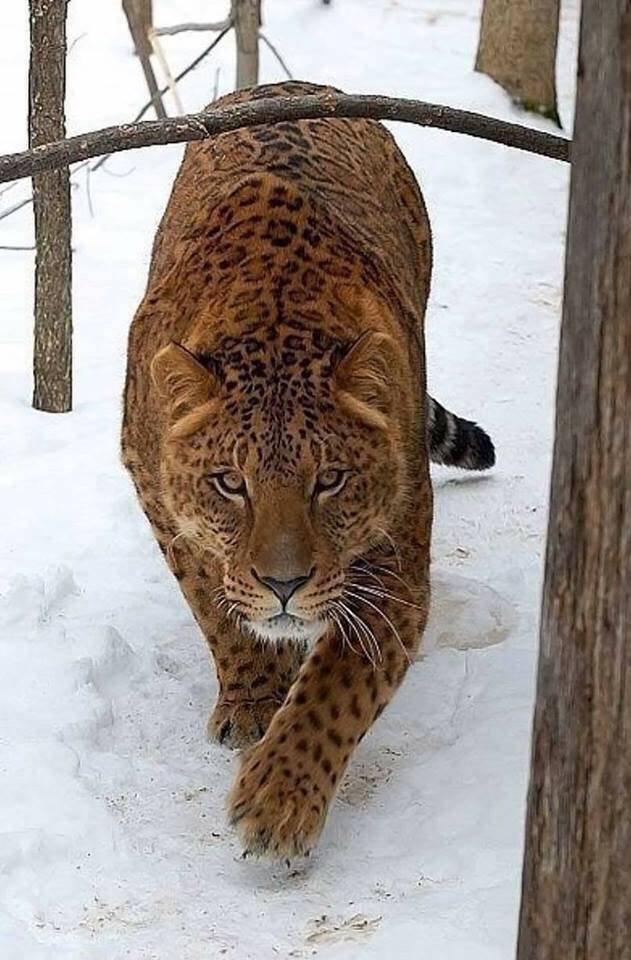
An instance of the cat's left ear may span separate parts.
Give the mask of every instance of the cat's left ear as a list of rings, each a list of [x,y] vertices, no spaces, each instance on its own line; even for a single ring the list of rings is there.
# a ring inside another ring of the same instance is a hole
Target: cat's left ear
[[[357,400],[385,413],[389,411],[391,404],[391,394],[390,387],[392,376],[391,362],[393,351],[393,342],[389,335],[370,329],[350,344],[336,368],[335,377],[338,388],[352,394]]]
[[[355,319],[359,316],[367,328],[356,340],[342,346],[339,352],[340,358],[333,372],[339,401],[363,419],[378,427],[387,427],[394,400],[394,386],[398,364],[396,345],[389,332],[391,325],[388,321],[387,307],[370,294],[364,293],[349,300],[348,293],[344,298],[346,307]]]
[[[210,371],[187,349],[178,343],[172,342],[156,354],[151,365],[151,374],[153,382],[160,396],[166,401],[171,417],[175,421],[211,400],[216,394],[218,389],[216,380]]]

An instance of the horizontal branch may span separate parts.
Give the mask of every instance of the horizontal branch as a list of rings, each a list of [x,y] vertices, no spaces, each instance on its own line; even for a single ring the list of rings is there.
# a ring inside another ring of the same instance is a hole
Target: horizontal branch
[[[192,22],[175,25],[154,28],[152,32],[159,36],[166,36],[175,35],[184,32],[221,32],[232,25],[232,20],[230,17],[222,21],[207,23]]]
[[[151,146],[201,140],[240,128],[299,119],[350,118],[365,118],[403,122],[442,129],[488,140],[562,161],[569,161],[571,141],[526,127],[505,122],[479,114],[420,101],[369,95],[350,95],[331,92],[327,94],[269,98],[247,101],[224,107],[212,106],[197,114],[106,128],[18,153],[0,156],[0,182],[29,177],[35,173],[105,154]]]

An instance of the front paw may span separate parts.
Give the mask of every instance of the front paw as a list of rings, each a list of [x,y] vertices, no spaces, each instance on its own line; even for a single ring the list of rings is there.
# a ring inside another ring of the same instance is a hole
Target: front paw
[[[229,799],[230,821],[236,829],[244,847],[244,855],[266,856],[276,859],[289,859],[309,855],[316,843],[325,822],[329,799],[312,774],[296,768],[287,753],[271,742],[261,743],[247,754]]]
[[[209,739],[234,749],[248,747],[259,741],[265,733],[272,718],[280,706],[280,701],[272,697],[250,701],[229,701],[219,698],[208,720],[207,731]]]

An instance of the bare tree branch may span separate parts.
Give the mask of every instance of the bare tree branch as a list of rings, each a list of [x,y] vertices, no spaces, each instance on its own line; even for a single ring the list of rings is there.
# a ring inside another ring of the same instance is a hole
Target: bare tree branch
[[[160,120],[167,117],[153,69],[150,58],[151,48],[145,22],[145,4],[136,0],[122,0],[123,9],[126,16],[137,54],[140,61],[156,115]]]
[[[31,176],[35,173],[110,153],[157,145],[202,140],[240,128],[299,119],[362,118],[410,123],[469,135],[566,162],[570,160],[571,141],[520,125],[508,123],[479,114],[421,101],[370,95],[353,95],[331,92],[324,95],[313,95],[265,98],[222,107],[213,106],[199,113],[158,121],[149,121],[109,127],[21,152],[0,156],[0,183]]]
[[[178,74],[173,79],[176,84],[196,68],[221,41],[231,29],[230,23],[193,61]],[[153,105],[153,97],[140,110],[132,122],[137,123]],[[166,85],[159,90],[160,95],[166,94],[170,86]]]
[[[276,47],[267,37],[263,32],[259,31],[259,37],[270,50],[282,68],[289,79],[293,79],[293,76],[282,56]]]
[[[5,186],[0,190],[0,197],[2,196],[11,190],[16,186],[17,186],[18,181],[13,181],[15,182],[11,182]]]
[[[177,114],[184,114],[184,108],[177,89],[177,84],[172,74],[162,45],[155,31],[150,31],[149,36],[149,42],[154,55],[158,61],[164,77],[166,80],[166,85],[173,99]],[[152,102],[156,95],[160,97],[160,89],[152,97]]]
[[[0,220],[4,219],[7,217],[29,205],[34,201],[32,195],[16,203],[0,213]]]
[[[222,32],[227,29],[232,25],[232,19],[229,17],[222,21],[211,23],[203,23],[191,22],[170,26],[154,28],[153,32],[158,36],[175,35],[184,32]]]
[[[138,56],[137,45],[138,41],[141,46],[144,54],[147,58],[151,56],[151,48],[148,41],[148,36],[149,32],[153,27],[153,0],[123,0],[123,5],[133,6],[133,17],[137,24],[138,28],[138,37],[133,36],[135,51]],[[125,12],[126,16],[129,16],[126,9]]]
[[[30,195],[7,209],[0,212],[0,221],[4,219],[23,208],[33,203],[33,196]],[[77,185],[73,178],[77,173],[89,166],[91,161],[87,160],[72,169],[70,185],[73,190]],[[93,170],[98,168],[108,157],[103,157],[99,162],[92,167]],[[9,186],[15,186],[21,181],[17,180],[12,182]],[[1,195],[5,191],[0,191]]]
[[[177,84],[189,73],[197,67],[206,57],[220,42],[232,27],[228,26],[185,68],[178,74],[174,78],[173,82]],[[150,99],[140,110],[132,122],[132,123],[138,123],[153,104],[153,99]],[[98,169],[104,164],[111,154],[108,153],[101,157],[92,167],[93,172]],[[168,89],[168,84],[159,91],[160,95],[164,94]],[[213,96],[213,102],[216,98],[216,91]]]

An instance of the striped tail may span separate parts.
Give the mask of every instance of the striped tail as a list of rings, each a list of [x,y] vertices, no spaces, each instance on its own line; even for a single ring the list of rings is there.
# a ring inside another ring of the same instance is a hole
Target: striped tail
[[[486,470],[495,464],[495,451],[493,443],[485,431],[475,423],[457,416],[444,408],[440,403],[428,396],[428,419],[430,460],[435,463],[470,470]]]

